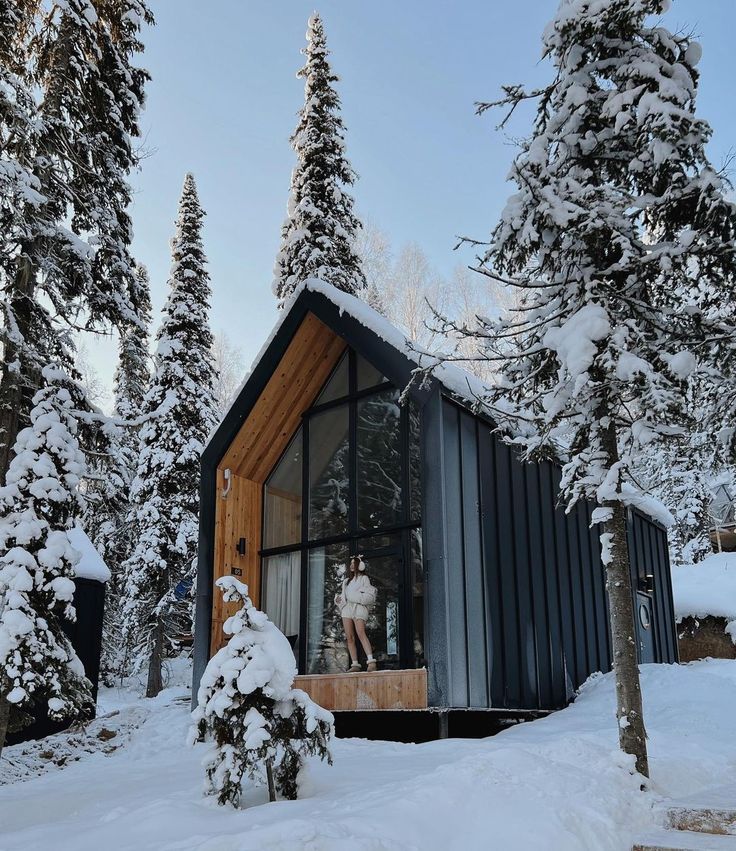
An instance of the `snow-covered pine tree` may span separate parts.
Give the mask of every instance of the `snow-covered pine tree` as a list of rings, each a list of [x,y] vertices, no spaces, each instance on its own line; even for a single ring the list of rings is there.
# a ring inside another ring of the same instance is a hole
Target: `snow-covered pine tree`
[[[248,778],[257,785],[268,785],[271,801],[278,790],[286,799],[297,799],[299,772],[307,756],[316,755],[331,762],[328,746],[332,732],[333,716],[314,702],[305,692],[292,688],[298,668],[289,641],[268,618],[251,603],[247,587],[233,577],[224,577],[216,581],[226,603],[241,603],[241,609],[226,621],[223,628],[230,639],[209,662],[200,684],[189,743],[214,740],[216,747],[206,763],[206,794],[217,795],[218,803],[238,806],[242,796],[244,779]]]
[[[155,696],[162,689],[162,656],[166,639],[191,626],[190,605],[174,589],[194,579],[198,532],[200,454],[217,418],[213,390],[212,337],[208,318],[210,287],[201,235],[203,215],[192,174],[185,177],[172,246],[172,263],[169,285],[170,289],[158,335],[153,378],[142,408],[146,423],[141,427],[137,471],[131,490],[129,522],[136,544],[124,567],[125,578],[123,612],[124,631],[135,641],[134,669],[148,665],[147,696]]]
[[[51,366],[42,370],[43,387],[34,397],[29,426],[20,432],[5,486],[0,489],[0,684],[0,753],[10,724],[22,726],[27,708],[45,703],[51,718],[81,717],[92,708],[91,686],[62,626],[62,619],[73,620],[74,568],[78,555],[69,542],[67,533],[78,510],[78,486],[85,462],[78,443],[74,389],[62,372]]]
[[[707,160],[705,145],[712,131],[695,113],[700,47],[684,34],[673,34],[649,18],[664,11],[665,0],[563,0],[543,36],[544,52],[556,69],[552,84],[533,93],[511,85],[499,103],[512,109],[528,96],[540,99],[532,136],[523,143],[509,175],[519,189],[508,201],[486,254],[480,258],[481,271],[522,291],[522,305],[508,320],[486,324],[489,357],[500,359],[500,380],[487,399],[499,419],[508,419],[509,403],[525,424],[527,458],[554,454],[564,445],[563,491],[570,504],[585,496],[598,504],[593,519],[603,525],[602,557],[606,567],[621,749],[635,756],[637,771],[648,775],[646,740],[638,671],[627,545],[627,491],[636,487],[629,474],[647,441],[669,435],[686,419],[685,386],[701,358],[709,358],[710,348],[702,345],[706,320],[720,323],[719,310],[736,278],[734,205],[725,199],[726,185]]]
[[[131,198],[126,176],[138,160],[131,141],[139,133],[137,121],[147,74],[132,64],[133,54],[142,48],[137,36],[143,22],[153,22],[143,2],[133,0],[69,0],[63,3],[9,3],[3,0],[3,46],[16,92],[25,92],[16,102],[16,129],[21,118],[33,132],[10,131],[10,145],[3,145],[2,155],[15,175],[30,174],[33,181],[16,206],[16,219],[24,225],[3,233],[0,242],[3,296],[5,356],[0,377],[0,482],[7,471],[18,431],[27,423],[30,406],[43,364],[61,361],[64,347],[56,347],[52,339],[60,327],[84,321],[90,329],[108,328],[136,319],[127,296],[133,269],[129,254],[130,222],[124,209]],[[45,306],[53,305],[53,323]]]
[[[297,74],[305,80],[305,101],[291,142],[298,158],[292,174],[287,217],[282,229],[281,247],[275,263],[273,291],[282,306],[301,281],[309,277],[317,277],[346,292],[355,293],[362,291],[366,284],[359,257],[355,249],[355,239],[360,223],[353,211],[353,200],[347,189],[357,178],[345,155],[344,146],[345,129],[340,114],[340,99],[333,85],[339,80],[330,67],[323,25],[319,15],[315,13],[308,22],[305,66]]]

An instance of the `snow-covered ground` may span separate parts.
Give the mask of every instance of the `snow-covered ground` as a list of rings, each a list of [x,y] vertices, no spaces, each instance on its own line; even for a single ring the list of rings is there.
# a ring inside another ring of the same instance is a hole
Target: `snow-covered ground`
[[[700,618],[708,616],[722,617],[729,621],[727,629],[736,644],[736,553],[714,553],[698,564],[675,567],[672,571],[673,597],[677,621],[689,616]]]
[[[657,824],[662,798],[682,796],[736,780],[736,661],[712,660],[681,666],[648,665],[642,667],[653,789],[642,794],[616,746],[612,676],[592,677],[572,706],[545,719],[518,726],[487,740],[448,740],[418,745],[346,740],[334,742],[334,766],[310,764],[300,801],[267,804],[265,790],[253,790],[246,810],[223,809],[201,796],[203,744],[191,750],[183,745],[189,720],[188,689],[175,685],[150,702],[123,690],[104,690],[101,696],[101,714],[117,712],[97,721],[91,735],[98,737],[100,725],[116,735],[106,741],[108,752],[80,748],[61,768],[50,762],[41,776],[32,776],[33,757],[23,745],[7,749],[0,762],[0,791],[0,850],[5,851],[47,849],[83,851],[185,851],[228,851],[298,849],[327,851],[431,849],[586,849],[630,849],[633,836]]]

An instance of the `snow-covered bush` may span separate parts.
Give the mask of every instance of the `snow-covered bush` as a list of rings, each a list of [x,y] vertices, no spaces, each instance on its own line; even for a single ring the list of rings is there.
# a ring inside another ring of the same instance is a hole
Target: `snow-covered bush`
[[[232,577],[223,577],[216,583],[223,593],[225,602],[241,602],[241,609],[224,623],[223,631],[231,636],[227,644],[210,661],[201,680],[189,743],[214,740],[216,747],[206,761],[206,793],[217,796],[219,804],[230,803],[237,806],[242,795],[244,778],[249,778],[256,786],[268,784],[272,800],[274,787],[287,799],[296,799],[298,790],[298,774],[306,756],[317,755],[331,764],[328,742],[332,734],[333,716],[317,704],[304,692],[292,687],[297,670],[293,652],[287,639],[262,611],[257,610],[250,600],[247,587]]]
[[[92,705],[89,681],[62,627],[62,619],[73,620],[74,567],[80,555],[72,546],[67,533],[78,507],[77,487],[85,464],[77,439],[72,397],[63,374],[48,366],[43,372],[44,387],[35,395],[30,425],[19,433],[5,486],[0,489],[0,751],[9,722],[17,727],[24,719],[24,710],[44,700],[52,719],[83,715]]]

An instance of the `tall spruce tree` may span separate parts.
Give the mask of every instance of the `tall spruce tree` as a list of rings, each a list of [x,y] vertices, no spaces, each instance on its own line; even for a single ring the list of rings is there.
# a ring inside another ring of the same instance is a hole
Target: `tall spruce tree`
[[[85,509],[82,522],[85,530],[110,569],[111,577],[107,584],[104,622],[101,673],[107,682],[112,682],[114,675],[127,673],[126,652],[129,648],[122,627],[122,611],[124,599],[123,564],[133,551],[133,529],[129,523],[131,487],[137,471],[139,440],[144,400],[150,384],[149,330],[151,319],[151,304],[148,272],[144,266],[138,264],[130,297],[136,316],[136,321],[127,323],[120,332],[118,351],[118,365],[114,378],[114,416],[104,429],[98,429],[94,436],[94,447],[85,482]]]
[[[627,540],[627,494],[637,486],[630,473],[646,443],[688,431],[686,383],[709,359],[715,347],[702,344],[713,335],[721,339],[729,333],[720,311],[736,276],[736,212],[725,196],[726,185],[707,160],[705,147],[712,130],[695,113],[700,47],[684,34],[673,34],[649,18],[665,10],[665,0],[563,0],[543,36],[544,54],[554,63],[553,83],[533,93],[511,85],[500,102],[478,106],[481,112],[493,105],[514,108],[526,98],[539,98],[533,135],[523,143],[509,175],[518,190],[508,201],[479,270],[520,290],[521,305],[508,320],[487,323],[480,329],[489,357],[500,360],[500,379],[486,400],[499,419],[509,421],[509,407],[523,426],[527,458],[556,454],[564,446],[563,491],[570,505],[584,496],[597,503],[593,521],[602,524],[602,557],[607,573],[620,747],[635,757],[637,771],[648,776],[646,741],[638,667]]]
[[[42,373],[43,388],[34,397],[29,426],[19,433],[17,449],[8,471],[6,486],[0,488],[0,685],[0,753],[9,726],[17,727],[29,720],[26,709],[44,705],[52,719],[84,715],[92,705],[91,686],[62,626],[64,620],[73,620],[74,568],[79,556],[70,543],[67,533],[79,508],[78,487],[85,463],[77,438],[78,390],[60,369],[45,367]]]
[[[64,326],[83,322],[92,330],[136,320],[128,295],[132,274],[130,221],[125,210],[131,196],[126,177],[138,160],[132,141],[139,134],[138,119],[147,74],[133,65],[133,54],[142,48],[137,36],[142,24],[153,20],[144,3],[137,0],[69,0],[63,3],[11,2],[11,12],[0,10],[9,25],[3,35],[3,63],[15,76],[15,89],[23,95],[15,100],[15,128],[2,154],[16,175],[29,174],[32,182],[16,207],[16,227],[0,235],[4,359],[0,379],[0,482],[5,476],[19,429],[28,422],[28,414],[44,363],[57,362],[71,371],[73,364],[64,360],[64,347],[55,343]],[[23,120],[32,132],[17,131]]]
[[[344,127],[340,113],[340,99],[334,87],[339,78],[333,73],[327,58],[329,54],[321,18],[316,13],[309,19],[307,32],[306,63],[297,75],[305,79],[305,100],[291,143],[297,155],[297,163],[292,174],[287,218],[283,226],[281,247],[275,263],[273,289],[281,306],[305,278],[317,277],[348,293],[359,293],[367,286],[354,242],[360,223],[353,211],[353,200],[346,188],[354,183],[356,176],[344,153]]]
[[[74,383],[74,350],[70,331],[81,323],[94,330],[137,320],[128,296],[131,284],[130,225],[124,210],[129,198],[127,175],[136,162],[132,140],[138,133],[137,118],[147,74],[132,65],[140,25],[152,19],[143,3],[131,0],[8,3],[0,0],[2,91],[0,98],[0,174],[12,184],[1,199],[0,270],[3,357],[0,375],[0,482],[7,482],[0,505],[0,558],[4,564],[0,581],[6,632],[0,642],[4,651],[12,645],[16,602],[34,627],[26,646],[17,633],[19,655],[0,667],[0,716],[5,717],[8,703],[21,706],[26,699],[13,684],[18,661],[27,651],[30,667],[20,673],[30,684],[28,701],[51,694],[50,714],[65,715],[81,707],[74,663],[58,625],[60,607],[73,614],[68,602],[68,571],[74,555],[63,547],[81,469],[77,458],[81,434],[99,431],[100,421]],[[17,584],[27,583],[19,565],[32,568],[37,558],[47,571],[35,572],[33,580],[46,583],[40,590]],[[27,597],[13,596],[20,589]]]
[[[141,429],[136,478],[132,484],[130,523],[137,543],[124,566],[125,578],[123,612],[125,632],[135,639],[134,669],[148,665],[147,696],[155,696],[162,688],[162,656],[167,638],[191,625],[189,604],[180,598],[183,586],[194,578],[198,531],[200,454],[217,417],[213,390],[212,337],[208,318],[210,287],[201,234],[203,215],[192,174],[187,175],[184,182],[172,246],[170,289],[157,339],[154,374],[143,404],[143,416],[149,418]]]

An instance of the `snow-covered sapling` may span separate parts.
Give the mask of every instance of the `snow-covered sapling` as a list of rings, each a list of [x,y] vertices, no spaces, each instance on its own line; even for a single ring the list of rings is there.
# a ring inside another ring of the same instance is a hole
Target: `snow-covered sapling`
[[[244,779],[249,779],[256,785],[268,785],[271,801],[277,791],[287,799],[297,799],[298,774],[307,756],[316,755],[332,764],[328,744],[332,734],[333,716],[317,704],[303,691],[292,688],[297,671],[293,651],[287,639],[262,611],[257,610],[248,596],[248,587],[232,577],[224,577],[216,581],[226,603],[239,602],[241,609],[224,623],[223,631],[230,637],[228,642],[210,661],[202,677],[189,743],[215,740],[215,748],[206,760],[206,794],[217,795],[218,803],[238,805],[242,796]]]

